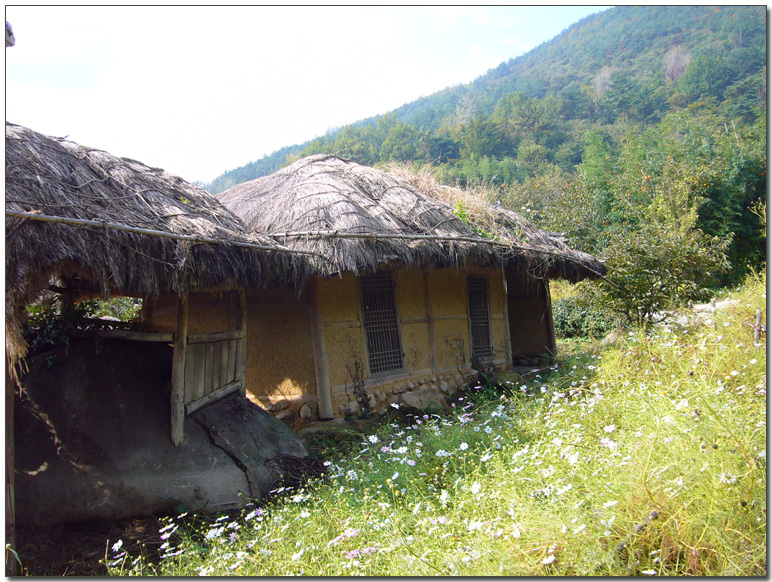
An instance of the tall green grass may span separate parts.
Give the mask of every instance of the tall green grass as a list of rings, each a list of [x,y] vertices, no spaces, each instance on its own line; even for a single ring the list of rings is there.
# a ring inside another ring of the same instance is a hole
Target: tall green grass
[[[328,460],[328,474],[300,491],[284,491],[273,501],[213,520],[190,514],[168,519],[159,534],[160,559],[149,559],[149,552],[126,554],[118,541],[108,553],[109,571],[121,575],[309,575],[313,576],[534,575],[711,575],[766,575],[766,339],[755,345],[751,323],[757,307],[765,306],[765,275],[760,275],[732,294],[738,303],[715,316],[715,324],[658,328],[649,335],[633,331],[613,345],[563,356],[551,369],[523,378],[501,376],[510,389],[496,400],[457,396],[451,417],[413,417],[410,422],[385,424],[345,455]]]

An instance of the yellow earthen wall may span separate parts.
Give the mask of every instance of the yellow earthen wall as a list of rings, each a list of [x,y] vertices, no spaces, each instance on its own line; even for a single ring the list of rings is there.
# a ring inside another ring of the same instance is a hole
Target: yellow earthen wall
[[[364,344],[363,330],[361,324],[360,291],[357,276],[346,274],[341,277],[336,277],[318,281],[318,307],[322,324],[331,386],[335,386],[350,383],[351,379],[347,367],[353,368],[358,357],[366,375],[367,371],[367,360]]]
[[[426,296],[423,272],[419,269],[404,269],[396,272],[396,282],[395,297],[397,301],[405,369],[410,372],[431,369],[432,364],[430,344],[429,327],[426,305]]]
[[[467,272],[454,269],[439,269],[428,272],[429,291],[433,314],[436,319],[448,316],[462,316],[466,317],[468,312],[466,282]]]
[[[413,318],[421,318],[426,316],[425,297],[423,274],[421,270],[417,269],[404,269],[393,274],[393,280],[396,284],[395,295],[398,305],[399,316],[403,320],[409,320]]]
[[[403,321],[401,325],[401,334],[405,368],[409,371],[427,370],[431,368],[431,355],[428,322],[405,322]]]
[[[316,395],[313,349],[307,297],[298,298],[290,289],[272,289],[264,291],[250,291],[247,297],[247,389],[257,400],[266,405],[279,400],[302,400],[305,394]]]
[[[324,341],[334,413],[341,416],[351,401],[352,371],[357,358],[361,364],[367,391],[374,397],[380,410],[398,394],[425,384],[433,386],[450,385],[451,391],[463,381],[458,367],[467,371],[471,357],[470,332],[468,316],[467,276],[485,277],[488,282],[491,334],[496,358],[508,357],[509,335],[506,307],[514,305],[507,298],[500,270],[479,268],[468,271],[449,268],[432,270],[406,269],[395,271],[393,277],[404,358],[404,370],[373,378],[369,378],[365,335],[361,318],[361,295],[359,278],[349,274],[316,282],[316,303]],[[304,401],[317,401],[312,320],[309,306],[313,300],[306,293],[299,298],[289,289],[251,290],[247,297],[247,389],[252,398],[264,406],[286,416],[297,416],[297,408]],[[238,297],[219,297],[191,294],[189,333],[234,329],[238,310]],[[152,320],[153,328],[162,331],[174,331],[174,296],[157,301],[158,313]],[[430,332],[434,330],[434,363],[432,355]],[[521,312],[515,319],[522,323],[526,314]]]
[[[216,293],[197,292],[189,294],[188,305],[188,334],[209,333],[235,329],[239,306],[239,298],[237,293]],[[165,333],[173,333],[176,329],[176,295],[166,295],[153,300],[149,300],[146,309],[150,315],[150,319],[146,322],[150,330]]]

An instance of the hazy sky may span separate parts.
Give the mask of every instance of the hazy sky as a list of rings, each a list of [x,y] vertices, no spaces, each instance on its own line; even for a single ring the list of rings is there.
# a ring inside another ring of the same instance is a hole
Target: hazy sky
[[[6,6],[6,19],[13,27],[17,45],[6,49],[6,120],[48,135],[67,136],[70,140],[159,167],[190,180],[210,181],[224,172],[281,149],[323,135],[327,130],[388,111],[449,86],[468,82],[503,62],[548,41],[579,19],[606,8],[586,6],[467,7],[260,7]]]

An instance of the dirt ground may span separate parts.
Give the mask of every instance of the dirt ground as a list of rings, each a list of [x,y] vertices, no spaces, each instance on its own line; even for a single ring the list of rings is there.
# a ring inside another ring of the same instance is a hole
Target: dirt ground
[[[18,528],[17,533],[17,550],[22,563],[20,574],[31,576],[104,576],[108,573],[104,562],[106,554],[112,544],[121,539],[129,553],[135,554],[143,545],[148,556],[156,556],[160,543],[158,530],[164,525],[158,518],[147,517],[115,522],[102,521],[29,528]]]

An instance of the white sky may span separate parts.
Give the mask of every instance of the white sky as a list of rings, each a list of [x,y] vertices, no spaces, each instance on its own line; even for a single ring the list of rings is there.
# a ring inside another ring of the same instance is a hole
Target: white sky
[[[179,7],[125,6],[6,6],[6,20],[12,24],[17,44],[5,50],[6,120],[48,135],[59,136],[164,169],[188,180],[210,181],[221,174],[287,146],[305,142],[333,128],[386,112],[452,85],[469,82],[504,61],[524,53],[549,40],[578,20],[606,8],[586,6],[466,7],[339,7],[189,6]]]

